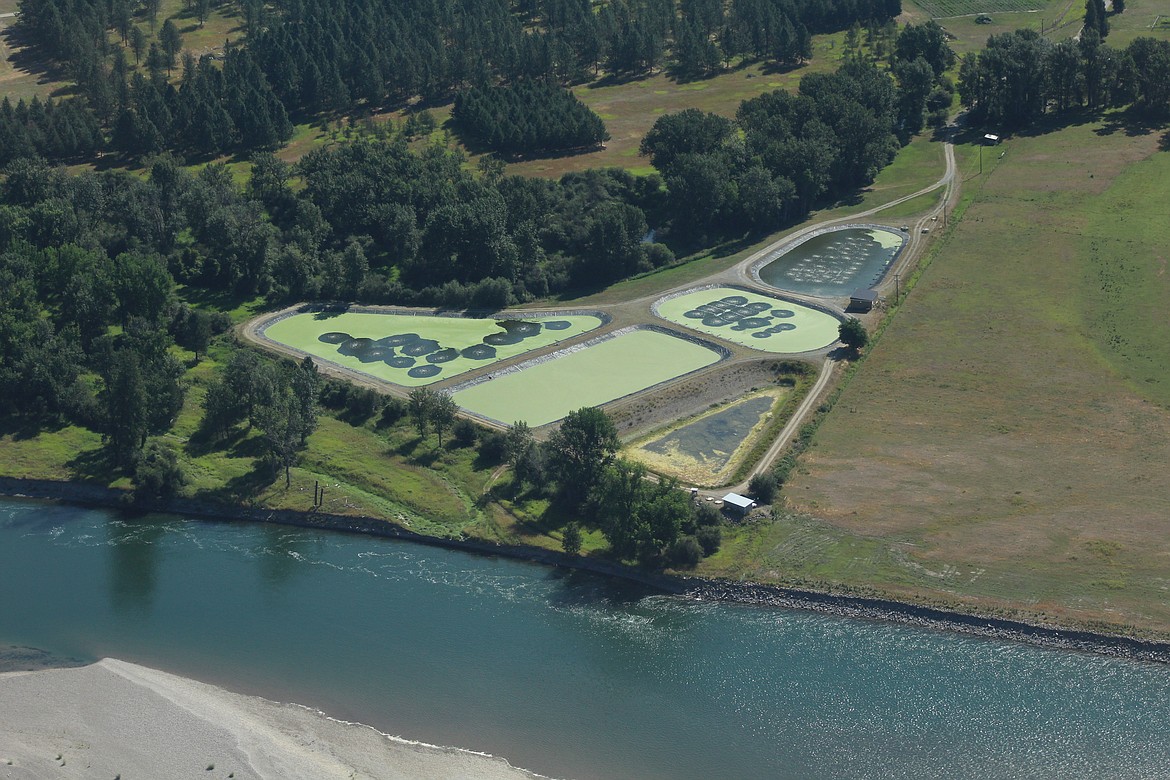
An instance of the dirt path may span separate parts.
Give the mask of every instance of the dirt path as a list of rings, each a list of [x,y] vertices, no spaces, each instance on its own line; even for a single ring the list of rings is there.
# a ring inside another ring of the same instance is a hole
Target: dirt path
[[[773,250],[834,224],[856,221],[944,187],[943,197],[935,208],[915,222],[909,238],[892,271],[899,274],[914,266],[929,234],[922,231],[934,224],[941,213],[948,211],[958,198],[958,182],[953,145],[948,140],[944,147],[946,166],[945,174],[935,183],[918,191],[877,207],[845,217],[819,222],[787,236],[754,253],[735,267],[734,271],[740,283],[754,286],[755,282],[750,276],[750,269],[755,262]],[[762,458],[740,484],[721,489],[699,491],[704,496],[720,497],[728,492],[745,493],[752,477],[769,470],[817,405],[833,375],[836,361],[832,356],[826,356],[816,382]],[[890,272],[881,286],[888,290]],[[694,284],[708,283],[714,277],[710,277]]]

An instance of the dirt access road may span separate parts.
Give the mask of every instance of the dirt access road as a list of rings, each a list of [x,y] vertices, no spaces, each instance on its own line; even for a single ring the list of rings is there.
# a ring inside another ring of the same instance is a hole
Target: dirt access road
[[[953,144],[948,140],[944,145],[946,169],[942,177],[932,185],[877,207],[849,216],[818,222],[768,245],[735,266],[732,272],[736,282],[755,287],[756,283],[750,274],[751,267],[760,259],[781,246],[794,242],[828,226],[857,221],[923,195],[942,189],[944,193],[937,206],[914,223],[908,241],[893,268],[894,274],[901,274],[915,265],[930,233],[923,232],[934,225],[939,215],[949,211],[958,199],[960,182],[956,174],[956,163]],[[817,405],[829,385],[838,361],[831,353],[826,356],[816,382],[767,451],[742,483],[722,489],[699,491],[702,496],[720,497],[728,492],[745,493],[752,478],[769,470]],[[724,277],[726,273],[710,277],[686,287],[706,284]],[[888,292],[890,275],[888,271],[882,289]]]

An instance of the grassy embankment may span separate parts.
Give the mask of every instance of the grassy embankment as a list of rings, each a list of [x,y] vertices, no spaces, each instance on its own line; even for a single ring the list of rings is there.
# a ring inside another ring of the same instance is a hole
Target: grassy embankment
[[[1011,614],[1170,635],[1170,497],[1170,320],[1161,315],[1170,287],[1166,266],[1170,234],[1163,208],[1170,167],[1165,135],[1110,122],[1089,121],[1005,144],[1005,157],[966,182],[957,220],[875,348],[847,383],[785,491],[791,512],[772,525],[744,529],[702,568],[705,573],[846,589]]]

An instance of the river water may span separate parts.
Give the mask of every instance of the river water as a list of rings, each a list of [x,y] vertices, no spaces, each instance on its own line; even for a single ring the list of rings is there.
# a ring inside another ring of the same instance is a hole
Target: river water
[[[502,755],[516,765],[561,778],[1170,778],[1170,668],[879,623],[784,610],[687,602],[605,579],[396,541],[291,528],[195,521],[171,516],[125,517],[109,511],[0,499],[0,644],[29,646],[85,661],[109,655],[274,699],[298,702],[402,736]]]

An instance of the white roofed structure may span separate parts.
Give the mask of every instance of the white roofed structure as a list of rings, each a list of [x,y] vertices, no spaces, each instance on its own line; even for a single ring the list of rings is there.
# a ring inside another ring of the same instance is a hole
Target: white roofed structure
[[[744,496],[734,493],[728,493],[722,499],[725,510],[739,514],[745,514],[753,508],[757,506],[756,502]]]

